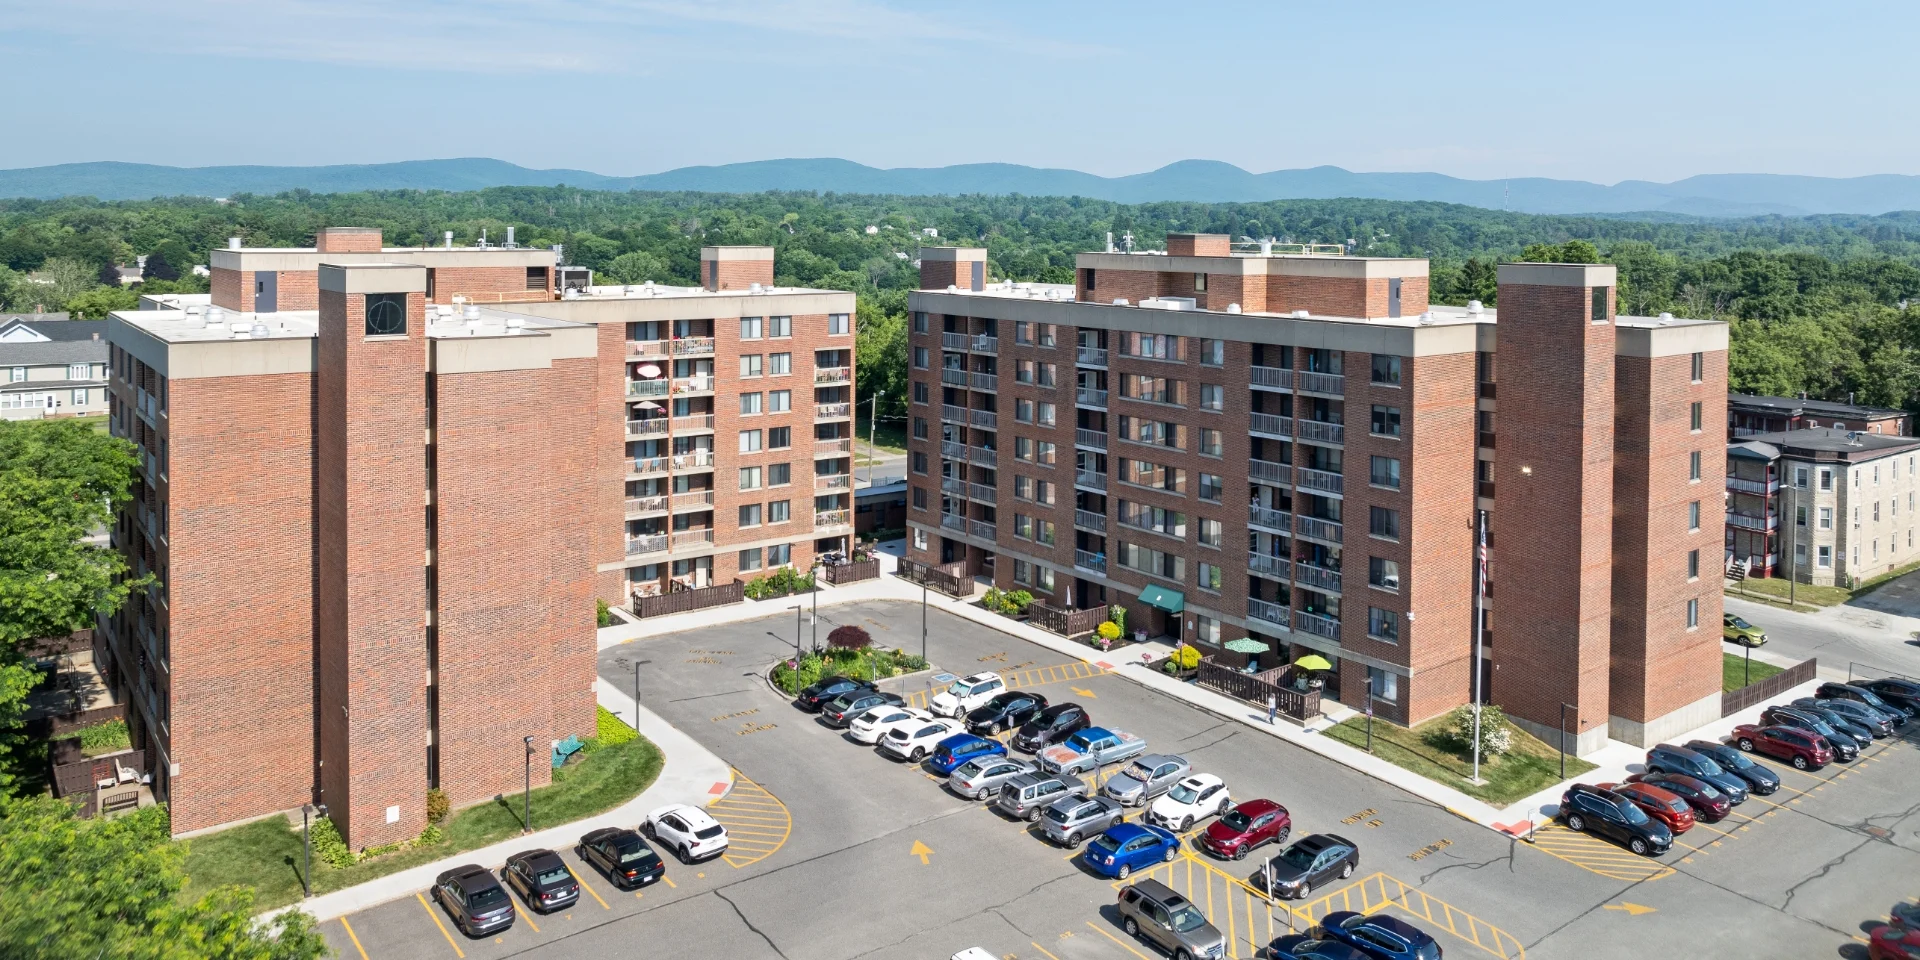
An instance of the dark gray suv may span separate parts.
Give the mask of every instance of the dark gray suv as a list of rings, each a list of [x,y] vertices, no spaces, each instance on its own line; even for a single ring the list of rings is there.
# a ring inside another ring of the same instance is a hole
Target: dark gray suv
[[[1146,940],[1162,950],[1175,960],[1217,960],[1225,954],[1225,940],[1222,934],[1190,900],[1158,881],[1149,879],[1137,882],[1121,890],[1118,899],[1118,911],[1123,929],[1131,936]]]

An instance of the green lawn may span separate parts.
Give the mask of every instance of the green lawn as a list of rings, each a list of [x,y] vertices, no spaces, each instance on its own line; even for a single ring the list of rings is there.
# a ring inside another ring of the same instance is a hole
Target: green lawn
[[[1482,762],[1481,775],[1487,782],[1479,787],[1466,781],[1472,770],[1471,755],[1445,744],[1440,736],[1447,720],[1444,716],[1410,729],[1376,719],[1373,725],[1374,756],[1496,806],[1505,806],[1560,781],[1558,750],[1517,728],[1513,728],[1514,748],[1496,763]],[[1347,744],[1365,749],[1367,718],[1358,715],[1324,731],[1326,735]],[[1565,763],[1570,778],[1594,769],[1593,765],[1569,754]]]
[[[1869,579],[1851,588],[1843,586],[1823,586],[1801,583],[1792,585],[1793,609],[1803,610],[1840,604],[1871,591],[1889,581],[1920,569],[1920,561],[1894,569]],[[1727,589],[1727,594],[1785,604],[1789,594],[1788,580],[1780,578],[1754,579],[1743,581]]]
[[[1783,668],[1767,662],[1756,660],[1751,662],[1751,682],[1748,678],[1748,660],[1743,656],[1725,652],[1723,656],[1723,692],[1729,692],[1740,689],[1752,682],[1757,682],[1773,675],[1783,672]]]
[[[302,837],[298,828],[279,816],[187,841],[186,871],[190,880],[180,896],[191,901],[226,883],[250,886],[256,889],[255,908],[265,911],[301,900]],[[627,743],[602,747],[555,774],[555,784],[532,791],[532,820],[536,829],[598,814],[624,803],[652,784],[662,767],[662,754],[652,743],[642,738]],[[520,833],[521,798],[517,795],[454,812],[445,826],[445,842],[404,850],[341,869],[314,862],[314,892],[329,892],[506,839]]]
[[[863,452],[869,449],[867,445],[870,432],[873,439],[873,448],[882,453],[904,456],[908,440],[905,421],[882,418],[876,429],[872,429],[864,413],[856,414],[855,425],[856,449]]]

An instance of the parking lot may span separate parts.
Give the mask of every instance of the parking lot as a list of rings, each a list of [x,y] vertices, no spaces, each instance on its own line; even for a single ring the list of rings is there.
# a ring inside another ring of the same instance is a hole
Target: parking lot
[[[1229,957],[1243,958],[1289,928],[1303,931],[1332,909],[1388,910],[1429,930],[1454,957],[1637,957],[1653,946],[1681,956],[1849,956],[1863,922],[1876,919],[1897,896],[1920,895],[1919,764],[1911,737],[1877,742],[1855,762],[1808,774],[1777,765],[1787,783],[1774,797],[1754,798],[1720,824],[1700,825],[1657,862],[1551,826],[1532,845],[1502,836],[1324,758],[1078,661],[936,610],[931,615],[930,658],[940,672],[962,675],[992,669],[1017,686],[1087,706],[1095,723],[1144,736],[1151,752],[1176,753],[1226,782],[1235,800],[1270,797],[1290,809],[1294,835],[1336,832],[1360,846],[1360,870],[1299,904],[1272,904],[1245,882],[1273,846],[1242,862],[1220,861],[1192,847],[1150,873],[1191,898],[1229,938]],[[794,649],[794,613],[774,602],[764,620],[652,637],[602,651],[602,677],[627,690],[638,666],[643,703],[734,766],[740,785],[712,811],[734,838],[729,855],[690,867],[668,859],[667,881],[634,894],[617,892],[569,851],[562,852],[590,893],[567,912],[522,918],[500,937],[467,940],[425,899],[396,901],[321,926],[342,957],[381,960],[402,957],[629,957],[637,949],[679,956],[805,960],[947,956],[973,945],[1003,957],[1055,960],[1148,960],[1158,954],[1121,931],[1113,911],[1118,884],[1083,867],[1076,854],[1047,844],[1026,824],[947,793],[930,773],[854,744],[769,689],[764,669]],[[874,603],[823,608],[819,635],[844,622],[866,627],[880,646],[918,650],[922,614],[916,604]],[[927,695],[929,676],[885,685],[905,695]]]

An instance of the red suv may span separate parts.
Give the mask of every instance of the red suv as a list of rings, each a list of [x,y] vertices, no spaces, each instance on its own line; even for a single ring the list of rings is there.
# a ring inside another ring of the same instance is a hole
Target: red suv
[[[1695,816],[1688,803],[1671,792],[1647,783],[1628,782],[1619,784],[1607,783],[1600,784],[1599,788],[1614,790],[1654,819],[1664,824],[1676,835],[1684,833],[1695,824]]]
[[[1733,743],[1743,751],[1761,753],[1790,762],[1795,768],[1802,770],[1818,770],[1834,760],[1831,748],[1824,738],[1808,731],[1791,727],[1744,724],[1736,727],[1732,733]]]
[[[1256,847],[1268,843],[1284,842],[1290,834],[1290,816],[1286,808],[1271,800],[1257,799],[1241,803],[1209,825],[1200,840],[1202,846],[1215,856],[1240,860]]]

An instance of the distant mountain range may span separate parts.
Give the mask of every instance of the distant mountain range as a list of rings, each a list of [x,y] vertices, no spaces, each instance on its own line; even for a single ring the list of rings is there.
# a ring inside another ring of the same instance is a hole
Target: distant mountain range
[[[1878,175],[1845,179],[1773,174],[1709,174],[1666,183],[1627,181],[1612,185],[1541,178],[1469,180],[1433,173],[1357,173],[1331,166],[1255,173],[1218,161],[1184,160],[1147,173],[1108,178],[1076,171],[1007,164],[971,164],[932,168],[879,169],[840,159],[788,159],[683,168],[636,177],[616,177],[568,169],[535,170],[484,157],[377,164],[302,167],[236,166],[184,168],[119,162],[94,162],[0,170],[0,197],[90,196],[114,200],[183,195],[226,196],[238,193],[272,193],[301,188],[319,192],[401,189],[475,190],[488,187],[568,185],[599,190],[746,192],[789,190],[876,194],[1010,194],[1089,197],[1123,202],[1176,201],[1210,202],[1353,198],[1443,202],[1543,214],[1654,212],[1712,217],[1841,213],[1869,215],[1920,208],[1920,176]]]

